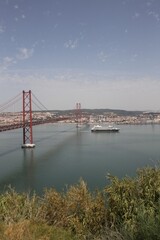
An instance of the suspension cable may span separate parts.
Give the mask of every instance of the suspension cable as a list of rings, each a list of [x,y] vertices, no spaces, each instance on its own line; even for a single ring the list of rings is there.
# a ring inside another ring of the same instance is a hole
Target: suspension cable
[[[47,111],[49,111],[40,101],[33,93],[32,91],[32,95],[43,108]],[[33,100],[32,99],[32,101],[33,101]],[[34,103],[35,105],[35,102]],[[37,105],[36,104],[36,106],[37,106]],[[40,108],[40,107],[39,106],[39,108]],[[42,110],[42,109],[41,108],[41,110]]]
[[[32,98],[32,102],[39,110],[43,111],[45,110],[41,108],[43,107],[40,107]]]
[[[21,99],[21,94],[18,94],[18,95],[11,99],[5,103],[1,105],[0,106],[0,112],[4,112],[3,111],[11,106],[17,102]]]

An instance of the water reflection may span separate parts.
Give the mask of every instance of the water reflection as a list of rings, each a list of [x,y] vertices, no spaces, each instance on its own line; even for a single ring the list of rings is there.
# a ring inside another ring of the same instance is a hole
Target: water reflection
[[[22,170],[24,174],[24,181],[25,189],[27,189],[31,191],[33,188],[34,190],[35,184],[35,170],[34,153],[34,149],[23,149],[23,164],[22,168],[23,168]]]

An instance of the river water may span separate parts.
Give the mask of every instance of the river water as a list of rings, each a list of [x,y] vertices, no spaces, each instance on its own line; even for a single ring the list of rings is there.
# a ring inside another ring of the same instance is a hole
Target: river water
[[[91,132],[91,126],[86,126],[77,130],[74,124],[68,124],[56,123],[54,124],[42,125],[33,127],[34,141],[36,145],[35,149],[21,149],[22,139],[22,129],[5,132],[0,132],[0,192],[3,192],[6,187],[10,185],[17,191],[34,191],[39,194],[43,194],[45,188],[53,187],[59,191],[65,190],[66,186],[78,183],[81,178],[86,181],[91,191],[97,188],[101,189],[105,187],[108,182],[107,177],[107,173],[120,177],[129,176],[134,177],[138,168],[149,166],[154,166],[159,164],[160,156],[160,125],[121,125],[119,133],[95,133]]]

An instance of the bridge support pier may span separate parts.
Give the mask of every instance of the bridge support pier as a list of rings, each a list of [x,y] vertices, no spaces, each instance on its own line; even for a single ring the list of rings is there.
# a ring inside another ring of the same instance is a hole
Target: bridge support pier
[[[32,109],[31,94],[31,90],[30,90],[27,92],[23,91],[23,143],[21,147],[24,148],[34,148],[35,146],[35,144],[33,144],[33,140],[32,125]]]

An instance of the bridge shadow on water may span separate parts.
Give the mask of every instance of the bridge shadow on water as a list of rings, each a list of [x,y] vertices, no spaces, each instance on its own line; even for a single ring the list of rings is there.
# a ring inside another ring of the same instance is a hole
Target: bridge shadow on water
[[[42,161],[46,161],[50,159],[51,156],[54,156],[60,152],[67,144],[68,143],[73,139],[73,140],[78,138],[76,137],[82,133],[80,132],[84,130],[78,129],[73,128],[68,131],[66,130],[59,132],[56,133],[67,133],[67,136],[63,136],[65,137],[62,139],[54,145],[50,145],[50,148],[46,151],[44,151],[44,153],[42,155],[38,157],[38,162]],[[38,141],[36,142],[43,142],[41,141],[52,139],[54,135],[53,136],[49,136],[51,137],[41,139]]]
[[[12,183],[12,187],[16,186],[16,190],[21,191],[27,191],[31,192],[38,187],[35,186],[37,185],[36,181],[37,168],[43,168],[44,162],[49,161],[53,163],[51,164],[55,164],[58,160],[56,156],[60,153],[69,142],[73,141],[78,138],[76,137],[81,134],[81,131],[85,130],[85,128],[81,129],[76,129],[75,126],[71,128],[66,130],[58,131],[54,131],[54,133],[49,136],[44,137],[40,137],[42,138],[36,140],[36,148],[34,149],[19,149],[19,147],[14,148],[8,151],[8,150],[0,154],[0,158],[13,153],[17,151],[22,151],[21,153],[22,161],[19,161],[19,163],[16,168],[15,168],[7,173],[0,183],[0,192],[3,192],[6,187],[7,186],[8,186]],[[55,135],[61,135],[62,133],[62,138],[60,138],[58,142],[57,142],[52,145],[52,139],[54,140]],[[43,147],[43,142],[45,146],[45,140],[46,142],[50,141],[50,145],[46,148],[40,149],[42,153],[40,155],[39,152],[39,148]],[[40,192],[42,191],[41,189]]]
[[[0,157],[3,157],[10,154],[19,150],[20,146],[15,148],[14,148],[1,153],[0,152]]]

